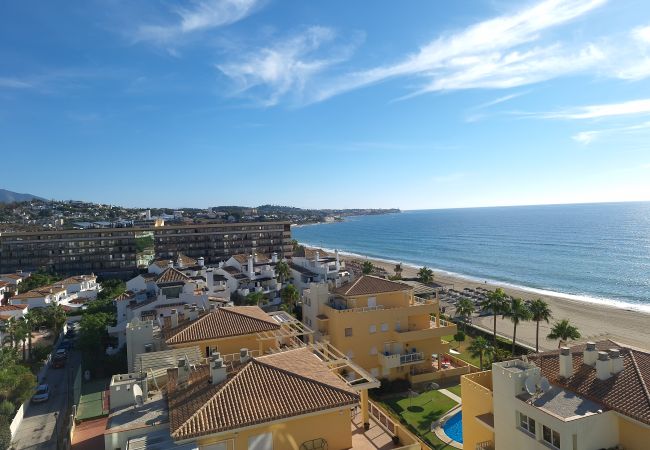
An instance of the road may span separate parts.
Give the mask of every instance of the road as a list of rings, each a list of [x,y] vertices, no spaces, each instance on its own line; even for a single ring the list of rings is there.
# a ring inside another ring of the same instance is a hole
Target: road
[[[51,450],[56,448],[56,442],[55,429],[57,421],[56,412],[59,416],[65,413],[68,401],[69,375],[81,362],[81,357],[78,351],[72,350],[69,354],[65,368],[59,369],[48,368],[44,379],[38,382],[48,384],[50,388],[50,397],[48,401],[38,404],[30,404],[13,441],[13,449],[18,450]]]

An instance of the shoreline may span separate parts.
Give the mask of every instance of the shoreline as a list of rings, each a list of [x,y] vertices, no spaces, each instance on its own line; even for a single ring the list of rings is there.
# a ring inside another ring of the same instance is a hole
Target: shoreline
[[[636,305],[616,300],[608,300],[544,290],[493,280],[485,280],[433,268],[434,280],[446,284],[453,284],[455,289],[483,287],[492,290],[500,286],[508,295],[522,298],[526,300],[540,298],[547,302],[552,310],[553,316],[550,323],[540,322],[540,349],[549,350],[557,348],[557,341],[550,341],[545,338],[555,320],[569,319],[581,332],[581,341],[610,339],[638,347],[647,347],[650,340],[650,310]],[[361,261],[368,260],[392,275],[394,267],[399,261],[362,255],[344,251],[338,251],[343,261]],[[517,341],[534,347],[536,323],[532,322],[524,322],[517,327]],[[512,325],[509,319],[497,318],[497,332],[512,338]],[[473,323],[483,328],[493,329],[492,316],[479,317],[474,314]],[[419,266],[402,262],[403,276],[407,278],[416,277]],[[447,312],[453,314],[454,307],[441,302],[441,306],[446,306]],[[300,243],[309,248],[319,248],[312,245]],[[334,253],[330,249],[322,248],[329,253]]]

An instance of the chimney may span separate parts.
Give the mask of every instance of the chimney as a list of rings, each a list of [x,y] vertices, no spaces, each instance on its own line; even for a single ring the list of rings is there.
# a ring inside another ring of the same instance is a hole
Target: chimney
[[[254,274],[254,265],[253,256],[251,255],[249,255],[248,260],[248,271],[249,277],[253,278],[252,277]]]
[[[338,250],[335,250],[335,256],[336,260],[335,265],[337,272],[340,271],[340,261],[339,254]]]
[[[167,371],[167,378],[168,380],[167,389],[169,393],[175,391],[177,387],[177,383],[179,370],[177,366],[172,368],[168,368]]]
[[[176,309],[172,309],[170,315],[171,323],[171,327],[174,328],[178,326],[179,322],[178,313]]]
[[[179,386],[187,383],[189,379],[190,369],[188,361],[184,358],[180,358],[177,362],[178,374],[177,378]]]
[[[170,260],[168,262],[168,268],[173,268],[174,266],[173,262],[174,261]]]
[[[256,264],[258,261],[258,255],[255,251],[253,255],[254,261]]]
[[[609,354],[611,369],[611,374],[617,374],[623,371],[624,366],[623,363],[623,358],[621,357],[620,350],[616,348],[609,349]]]
[[[198,266],[203,267],[204,267],[204,265],[205,261],[203,257],[199,257],[197,260]]]
[[[277,252],[273,252],[272,255],[272,263],[277,263],[278,261],[278,257]]]
[[[583,358],[584,364],[588,365],[593,367],[596,363],[598,357],[598,353],[596,349],[596,344],[593,342],[587,342]]]
[[[210,368],[211,382],[215,385],[220,383],[227,379],[227,370],[223,360],[218,353],[214,353],[210,361]]]
[[[596,362],[596,375],[599,380],[605,380],[609,378],[611,374],[610,370],[611,364],[608,353],[604,351],[598,351],[598,358]]]
[[[570,378],[573,373],[573,360],[570,349],[569,347],[562,347],[560,351],[559,362],[559,376],[565,378]]]
[[[251,357],[250,356],[249,350],[246,348],[241,348],[240,351],[240,362],[243,363],[247,362]]]
[[[320,259],[320,255],[319,251],[316,251],[315,254],[315,260],[317,263]]]
[[[198,308],[196,304],[192,304],[189,309],[188,316],[188,317],[190,321],[194,320],[198,318]]]

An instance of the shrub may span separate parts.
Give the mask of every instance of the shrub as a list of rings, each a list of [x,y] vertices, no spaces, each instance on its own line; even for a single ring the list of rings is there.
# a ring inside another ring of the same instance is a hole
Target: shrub
[[[14,404],[10,401],[6,400],[3,400],[0,404],[0,416],[5,416],[6,418],[11,419],[12,418],[14,414],[15,408]]]
[[[12,439],[9,421],[3,417],[0,417],[0,450],[6,450],[10,448]]]

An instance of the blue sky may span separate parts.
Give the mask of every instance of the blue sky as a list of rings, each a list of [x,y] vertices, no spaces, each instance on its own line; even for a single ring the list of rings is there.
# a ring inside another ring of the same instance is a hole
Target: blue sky
[[[269,203],[309,207],[398,207],[404,209],[604,201],[650,200],[650,4],[647,0],[437,1],[344,1],[308,2],[296,0],[98,1],[4,2],[0,4],[0,151],[3,169],[0,187],[58,199],[78,199],[134,206],[202,207],[223,204],[255,205]]]

